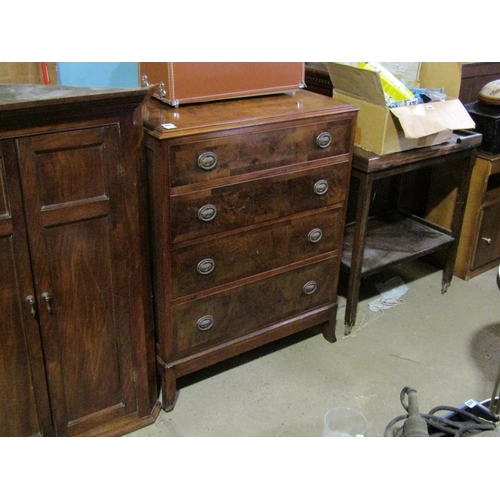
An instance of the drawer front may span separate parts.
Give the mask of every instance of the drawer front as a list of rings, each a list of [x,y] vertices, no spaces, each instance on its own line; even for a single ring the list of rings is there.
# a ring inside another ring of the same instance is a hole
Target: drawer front
[[[247,285],[175,306],[172,312],[174,356],[178,358],[244,335],[315,308],[335,302],[339,260],[337,257],[303,267]]]
[[[353,122],[349,119],[318,122],[306,125],[298,124],[279,129],[262,130],[262,127],[255,132],[236,133],[226,132],[224,136],[219,135],[211,139],[195,141],[191,139],[169,144],[168,153],[171,188],[188,184],[215,180],[277,167],[298,164],[349,153],[350,147],[350,134]]]
[[[174,298],[202,291],[234,281],[307,259],[338,250],[343,230],[342,217],[343,213],[341,209],[333,209],[328,211],[291,219],[241,232],[235,233],[174,250],[172,254],[172,293]]]
[[[171,197],[170,217],[171,223],[171,241],[175,242],[208,235],[293,215],[306,211],[324,208],[345,201],[349,174],[348,162],[334,165],[287,174],[236,184]]]
[[[500,258],[500,226],[498,221],[500,220],[500,203],[483,209],[482,208],[480,228],[478,232],[478,236],[472,269],[474,269]]]

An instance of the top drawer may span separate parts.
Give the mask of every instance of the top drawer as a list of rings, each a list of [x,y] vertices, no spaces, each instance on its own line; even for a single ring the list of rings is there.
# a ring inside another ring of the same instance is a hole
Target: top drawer
[[[185,138],[169,141],[167,147],[167,154],[170,171],[170,187],[176,187],[194,183],[210,181],[263,170],[308,162],[350,153],[352,120],[350,118],[336,119],[329,119],[305,124],[301,121],[291,122],[280,128],[260,127],[253,131],[236,129],[215,134],[205,134],[202,139]]]

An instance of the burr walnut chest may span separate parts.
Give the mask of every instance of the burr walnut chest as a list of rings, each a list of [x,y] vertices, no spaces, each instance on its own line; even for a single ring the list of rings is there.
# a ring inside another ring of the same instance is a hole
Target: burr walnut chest
[[[174,108],[153,99],[146,104],[144,112],[146,159],[149,183],[155,326],[157,337],[157,364],[162,382],[162,405],[167,412],[175,406],[177,381],[179,377],[278,339],[317,325],[323,325],[323,336],[334,342],[337,305],[337,287],[353,147],[353,135],[357,110],[351,106],[301,89],[297,93],[183,106]]]

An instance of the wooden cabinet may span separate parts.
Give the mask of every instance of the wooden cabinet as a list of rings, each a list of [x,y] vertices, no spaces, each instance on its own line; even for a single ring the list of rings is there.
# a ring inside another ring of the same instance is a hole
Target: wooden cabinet
[[[322,325],[325,338],[334,342],[337,305],[337,285],[352,157],[356,110],[349,105],[305,91],[293,94],[187,106],[176,109],[152,100],[148,102],[144,115],[146,131],[145,143],[149,176],[155,316],[159,370],[163,386],[163,407],[170,411],[175,405],[177,378],[261,345],[316,325]]]
[[[489,155],[478,150],[471,181],[471,185],[466,205],[461,239],[459,244],[455,274],[465,280],[469,279],[500,264],[500,155]]]
[[[121,434],[153,422],[158,409],[155,381],[151,296],[148,270],[144,172],[141,168],[141,105],[147,94],[146,90],[125,91],[33,86],[11,86],[0,89],[0,234],[1,278],[0,306],[3,312],[0,321],[0,434],[6,436],[64,436]]]

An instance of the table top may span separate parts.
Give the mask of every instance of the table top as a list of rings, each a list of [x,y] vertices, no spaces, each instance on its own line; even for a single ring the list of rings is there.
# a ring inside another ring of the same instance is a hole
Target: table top
[[[482,139],[482,135],[476,132],[470,131],[455,131],[450,140],[444,143],[437,145],[384,155],[380,155],[363,149],[359,147],[354,147],[353,169],[367,174],[379,172],[392,168],[408,164],[413,164],[417,162],[447,155],[464,150],[470,150],[475,148],[481,144]]]

